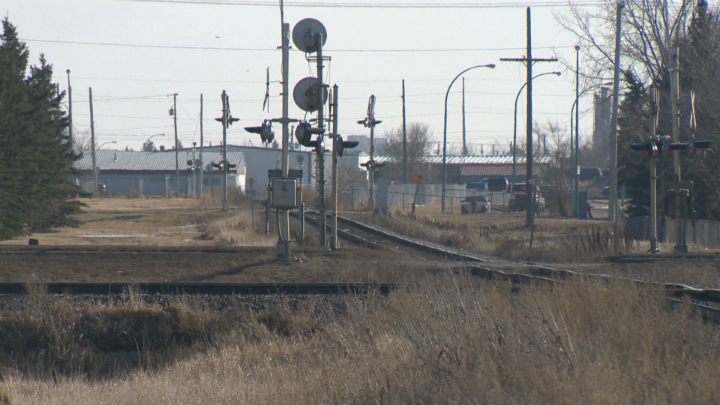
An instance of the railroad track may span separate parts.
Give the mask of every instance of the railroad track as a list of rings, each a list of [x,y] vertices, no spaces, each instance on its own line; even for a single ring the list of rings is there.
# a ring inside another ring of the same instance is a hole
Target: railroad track
[[[55,282],[45,283],[28,283],[0,282],[0,295],[15,294],[21,295],[34,291],[42,290],[49,294],[72,295],[116,295],[136,291],[143,294],[183,295],[331,295],[364,294],[370,292],[386,295],[399,286],[395,284],[345,283],[295,283],[291,282],[273,283],[218,283],[184,282],[140,283],[126,283],[122,282],[106,283]]]
[[[489,280],[500,280],[509,282],[518,287],[525,284],[552,283],[572,278],[581,278],[604,281],[621,280],[643,284],[650,284],[664,287],[667,292],[668,299],[675,303],[687,298],[692,301],[696,312],[700,314],[706,319],[711,319],[716,322],[720,322],[720,289],[699,288],[681,283],[649,283],[644,281],[601,274],[587,274],[565,269],[560,269],[527,262],[517,263],[520,268],[524,267],[526,271],[519,273],[510,273],[484,266],[477,265],[477,263],[490,263],[487,259],[468,253],[460,252],[417,240],[374,227],[346,217],[338,216],[338,237],[342,238],[374,248],[398,251],[394,246],[398,244],[421,253],[414,256],[429,255],[442,257],[459,262],[463,262],[469,267],[472,275]],[[309,211],[310,215],[305,218],[317,226],[321,226],[316,211]],[[357,234],[358,230],[373,237],[361,236]],[[340,224],[344,225],[342,230]]]

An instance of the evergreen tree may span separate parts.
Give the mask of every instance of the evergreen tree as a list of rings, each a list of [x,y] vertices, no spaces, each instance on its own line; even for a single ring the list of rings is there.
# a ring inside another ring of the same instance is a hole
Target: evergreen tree
[[[52,67],[41,55],[39,66],[32,66],[27,76],[29,53],[24,43],[19,40],[16,29],[6,17],[2,22],[4,32],[0,36],[0,239],[10,238],[32,230],[42,230],[57,226],[74,225],[78,222],[71,217],[80,211],[81,203],[72,199],[83,191],[69,182],[69,176],[73,174],[72,163],[80,157],[74,153],[67,131],[68,120],[60,105],[65,93],[58,94],[57,88],[52,82]]]

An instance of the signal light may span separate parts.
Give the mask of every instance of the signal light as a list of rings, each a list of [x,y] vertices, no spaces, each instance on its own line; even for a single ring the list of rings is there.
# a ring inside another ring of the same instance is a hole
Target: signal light
[[[697,154],[700,150],[704,150],[708,148],[711,144],[712,141],[697,141],[693,140],[690,145],[693,154]]]
[[[313,134],[317,134],[319,135],[324,134],[325,130],[324,128],[315,128],[311,127],[309,123],[305,122],[301,122],[295,129],[295,136],[298,142],[302,145],[307,147],[310,146],[317,146],[317,141],[313,142],[311,139]]]
[[[334,149],[336,152],[337,156],[342,157],[346,148],[350,149],[355,147],[360,143],[356,141],[343,141],[342,136],[337,136],[334,140]]]
[[[272,129],[272,122],[268,120],[264,120],[261,126],[249,127],[244,127],[247,132],[259,134],[263,143],[271,143],[274,139],[274,132]]]

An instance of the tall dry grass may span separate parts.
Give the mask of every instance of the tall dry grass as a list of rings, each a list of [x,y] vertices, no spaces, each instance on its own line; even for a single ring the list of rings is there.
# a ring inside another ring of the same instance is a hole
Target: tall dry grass
[[[271,226],[270,236],[265,234],[264,218],[265,213],[262,204],[254,203],[255,214],[254,223],[250,205],[251,203],[250,197],[232,188],[228,193],[228,204],[231,209],[226,215],[217,215],[217,213],[210,213],[197,217],[197,221],[200,225],[201,239],[214,241],[222,245],[231,246],[263,246],[267,247],[274,246],[278,237]],[[200,208],[211,208],[222,207],[223,196],[222,191],[217,190],[213,193],[209,190],[205,192],[198,203]]]
[[[5,376],[0,387],[12,403],[215,404],[252,404],[265,403],[314,404],[474,403],[503,404],[511,403],[596,404],[676,403],[713,404],[720,402],[720,359],[717,328],[692,317],[688,306],[669,311],[662,290],[632,285],[578,281],[553,287],[525,287],[517,294],[504,284],[477,285],[472,279],[443,274],[436,280],[399,291],[386,298],[348,299],[344,315],[302,332],[274,333],[259,341],[226,339],[212,351],[179,361],[161,372],[137,372],[126,378],[95,382],[71,378],[52,383],[15,375]]]
[[[469,220],[463,221],[425,217],[413,218],[401,211],[384,213],[361,214],[363,220],[392,231],[452,248],[465,250],[481,254],[487,254],[505,259],[550,262],[580,262],[593,261],[615,253],[615,239],[612,226],[604,223],[573,227],[561,226],[550,221],[537,221],[534,232],[533,249],[530,249],[530,230],[525,227],[525,221],[516,216],[489,224],[478,225]],[[623,253],[639,252],[646,248],[633,239],[629,234],[621,233],[618,239],[618,250]]]

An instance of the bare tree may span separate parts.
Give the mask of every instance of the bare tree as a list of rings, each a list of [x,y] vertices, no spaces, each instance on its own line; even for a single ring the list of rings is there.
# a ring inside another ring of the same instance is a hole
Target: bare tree
[[[432,138],[433,137],[428,125],[423,123],[415,122],[407,124],[407,164],[408,176],[411,178],[420,174],[428,179],[430,175],[429,168],[422,161],[423,157],[430,154],[433,145]],[[379,152],[392,158],[391,162],[381,169],[382,175],[390,180],[402,180],[403,172],[403,137],[402,126],[385,132],[386,144]]]
[[[622,38],[623,49],[621,63],[621,70],[639,69],[638,76],[643,80],[659,81],[667,74],[669,63],[667,36],[674,37],[685,32],[688,25],[688,19],[692,12],[693,0],[682,0],[678,3],[664,0],[637,0],[624,3],[622,27]],[[588,8],[579,3],[571,3],[570,14],[555,14],[556,19],[563,27],[576,35],[585,60],[581,69],[581,75],[585,80],[597,83],[611,77],[614,64],[615,31],[617,2],[613,0],[606,0],[601,7]],[[569,69],[575,70],[575,61],[563,61]],[[667,19],[664,5],[666,1],[668,5]]]
[[[550,194],[545,196],[548,203],[560,216],[569,216],[572,211],[570,206],[572,199],[571,193],[572,189],[572,182],[571,171],[572,164],[570,156],[570,143],[565,129],[560,127],[558,123],[549,122],[543,126],[536,125],[534,130],[539,138],[545,140],[542,147],[547,148],[546,155],[550,156],[550,162],[540,168],[540,174],[543,180],[543,184],[550,189]]]

